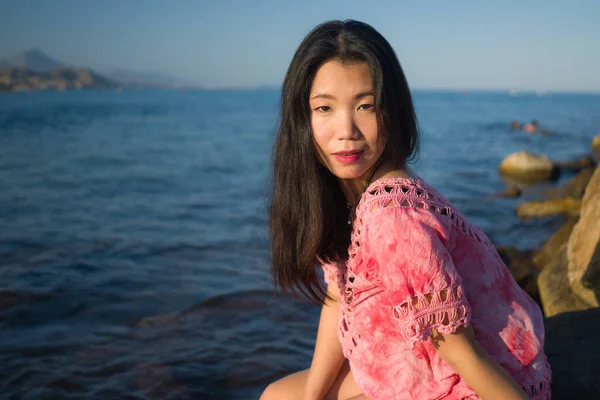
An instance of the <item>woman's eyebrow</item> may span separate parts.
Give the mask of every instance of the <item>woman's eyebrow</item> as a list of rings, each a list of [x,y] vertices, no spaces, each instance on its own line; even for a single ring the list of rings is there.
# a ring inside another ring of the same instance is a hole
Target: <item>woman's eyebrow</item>
[[[310,98],[310,100],[311,100],[319,98],[334,99],[336,99],[336,97],[330,94],[324,93],[319,93]],[[368,91],[360,92],[354,96],[354,99],[357,99],[368,96],[372,96],[374,95],[374,91],[370,90]]]
[[[368,96],[374,96],[374,94],[375,94],[373,90],[369,90],[371,91],[367,91],[356,94],[354,98],[357,99]]]
[[[311,100],[319,98],[335,99],[335,96],[329,94],[323,93],[319,93],[312,97],[311,96]]]

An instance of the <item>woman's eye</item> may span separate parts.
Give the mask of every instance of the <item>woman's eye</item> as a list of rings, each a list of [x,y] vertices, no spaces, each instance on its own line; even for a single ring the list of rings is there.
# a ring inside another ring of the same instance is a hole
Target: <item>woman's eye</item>
[[[363,104],[358,107],[359,110],[372,110],[374,107],[374,105],[372,104]]]
[[[331,107],[327,106],[321,106],[314,109],[317,111],[326,112],[327,112],[331,111]]]

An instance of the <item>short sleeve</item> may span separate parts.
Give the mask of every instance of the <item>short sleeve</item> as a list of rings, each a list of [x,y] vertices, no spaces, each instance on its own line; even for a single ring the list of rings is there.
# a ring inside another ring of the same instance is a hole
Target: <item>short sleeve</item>
[[[338,284],[340,272],[337,264],[333,263],[327,263],[319,259],[318,261],[322,267],[324,276],[324,280],[326,284]]]
[[[427,341],[433,329],[443,333],[453,333],[461,326],[468,326],[471,316],[470,307],[464,292],[462,281],[455,267],[448,248],[451,221],[446,221],[442,215],[422,208],[402,207],[389,207],[375,212],[365,221],[362,248],[370,263],[379,271],[391,304],[396,327],[410,346],[419,341]]]

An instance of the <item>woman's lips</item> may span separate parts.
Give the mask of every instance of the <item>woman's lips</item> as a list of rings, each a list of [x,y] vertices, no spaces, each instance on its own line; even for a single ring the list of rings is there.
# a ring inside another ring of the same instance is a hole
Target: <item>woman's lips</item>
[[[346,151],[335,153],[333,155],[335,159],[339,162],[343,164],[351,164],[355,162],[360,158],[364,151],[362,150],[358,150],[360,151]]]

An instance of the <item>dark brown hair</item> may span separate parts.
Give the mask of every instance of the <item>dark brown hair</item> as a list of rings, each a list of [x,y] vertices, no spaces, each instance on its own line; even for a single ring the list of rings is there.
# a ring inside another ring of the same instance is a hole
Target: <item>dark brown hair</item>
[[[280,121],[273,150],[273,171],[269,215],[272,272],[275,284],[283,290],[299,291],[309,298],[321,302],[325,300],[325,290],[318,277],[316,267],[318,258],[326,262],[341,262],[347,260],[351,229],[347,223],[348,213],[346,201],[336,177],[320,163],[313,139],[310,121],[309,95],[316,72],[325,62],[334,59],[344,62],[364,62],[368,64],[373,85],[379,132],[386,135],[387,143],[381,158],[400,168],[416,154],[418,146],[418,129],[409,87],[394,50],[384,37],[368,24],[353,20],[324,22],[313,29],[303,40],[290,63],[282,88]]]

